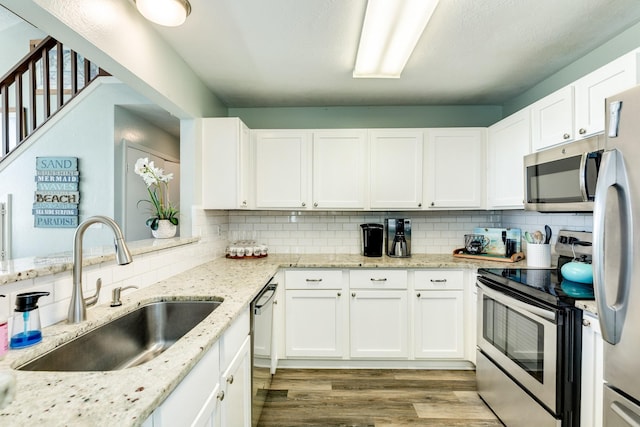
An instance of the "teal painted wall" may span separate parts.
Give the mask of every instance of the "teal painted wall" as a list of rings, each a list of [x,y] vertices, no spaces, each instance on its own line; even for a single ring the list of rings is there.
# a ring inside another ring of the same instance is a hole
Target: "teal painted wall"
[[[252,129],[269,129],[284,128],[289,129],[320,128],[394,128],[405,127],[409,128],[420,127],[484,127],[494,123],[502,118],[502,107],[491,105],[466,105],[462,106],[396,106],[380,107],[376,106],[366,107],[336,107],[238,108],[228,108],[230,117],[239,117]]]
[[[640,23],[637,23],[591,52],[535,85],[520,95],[510,100],[503,105],[503,111],[505,117],[527,106],[549,94],[567,85],[619,57],[639,47],[640,45]]]

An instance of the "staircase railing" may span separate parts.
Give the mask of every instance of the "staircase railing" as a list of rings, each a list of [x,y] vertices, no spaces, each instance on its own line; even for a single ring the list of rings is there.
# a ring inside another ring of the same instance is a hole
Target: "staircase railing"
[[[22,60],[0,79],[0,161],[4,160],[7,156],[22,144],[26,138],[41,126],[92,81],[97,77],[109,74],[77,53],[51,37],[47,37],[37,44]]]

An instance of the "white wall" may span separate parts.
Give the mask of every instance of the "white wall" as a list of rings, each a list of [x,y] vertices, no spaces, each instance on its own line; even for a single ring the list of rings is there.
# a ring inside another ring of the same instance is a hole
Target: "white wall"
[[[46,37],[45,33],[20,19],[16,24],[11,26],[0,32],[0,46],[2,46],[2,53],[0,56],[0,76],[4,75],[17,64],[19,60],[29,53],[29,44],[30,40],[38,39],[42,39]]]
[[[0,166],[0,200],[4,200],[6,194],[13,194],[12,232],[13,236],[12,258],[44,255],[72,250],[74,229],[53,229],[35,228],[31,212],[35,188],[35,159],[39,156],[63,156],[78,157],[80,174],[80,221],[95,214],[114,217],[114,131],[115,115],[114,106],[120,104],[148,104],[149,101],[113,78],[103,78],[94,83],[83,93],[42,128],[37,135],[37,140],[28,139],[23,152],[4,160]],[[108,229],[93,229],[85,235],[85,247],[98,246],[111,243],[113,239]]]

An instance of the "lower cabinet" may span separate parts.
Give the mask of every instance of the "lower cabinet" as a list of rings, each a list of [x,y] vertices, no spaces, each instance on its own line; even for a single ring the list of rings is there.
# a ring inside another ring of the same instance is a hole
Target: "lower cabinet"
[[[219,341],[211,348],[167,398],[144,423],[144,427],[157,427],[182,426],[205,427],[228,426],[251,427],[251,342],[249,334],[249,313],[247,309],[231,326]]]
[[[408,358],[408,325],[407,290],[382,290],[352,289],[350,300],[350,356],[356,358]]]
[[[598,318],[590,313],[584,312],[583,317],[582,348],[581,406],[580,419],[581,427],[601,427],[603,424],[603,390],[604,384],[603,367],[603,347],[604,345]]]
[[[286,357],[320,357],[341,358],[344,354],[343,348],[345,317],[345,304],[346,300],[341,290],[331,290],[320,289],[316,290],[286,290],[286,338]]]
[[[415,296],[413,325],[414,329],[414,354],[416,358],[465,358],[464,323],[464,273],[460,271],[428,270],[430,271],[416,271],[414,278],[414,290]]]

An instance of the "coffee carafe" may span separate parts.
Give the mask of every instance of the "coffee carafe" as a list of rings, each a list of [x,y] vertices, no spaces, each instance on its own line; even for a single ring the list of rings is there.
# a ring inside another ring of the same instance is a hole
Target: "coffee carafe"
[[[391,257],[409,257],[411,254],[411,219],[386,219],[385,222],[387,230],[386,237],[387,244],[386,245],[387,255]]]
[[[367,223],[369,224],[361,224],[360,226],[362,230],[361,249],[361,254],[368,257],[381,257],[383,253],[383,246],[384,236],[383,225],[381,224]]]

